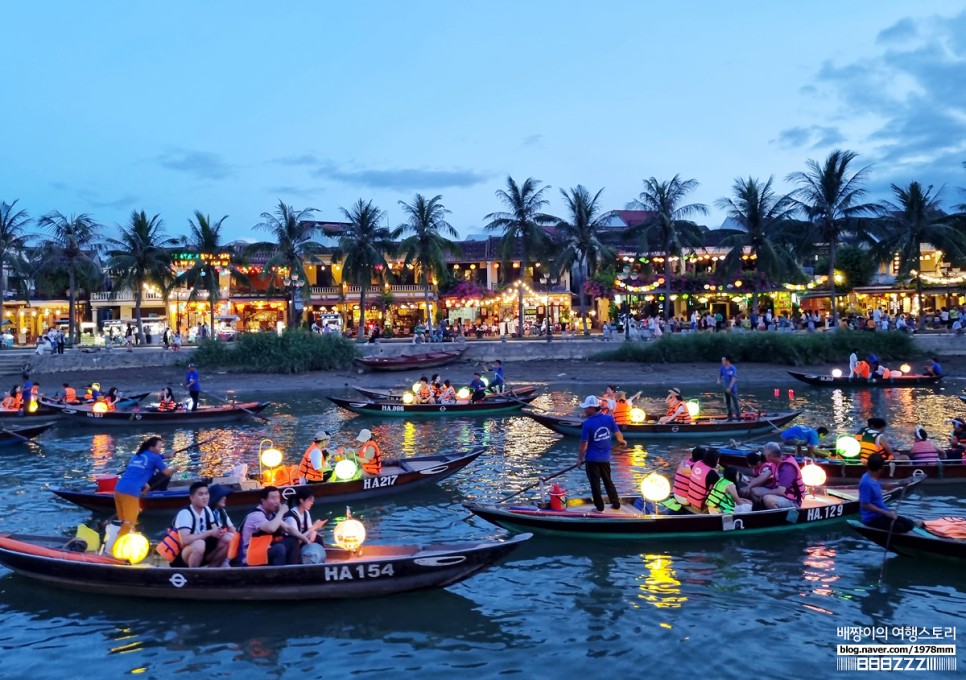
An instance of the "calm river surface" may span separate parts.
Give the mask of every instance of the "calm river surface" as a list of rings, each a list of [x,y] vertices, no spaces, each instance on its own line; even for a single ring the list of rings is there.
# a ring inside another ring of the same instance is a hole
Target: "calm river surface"
[[[734,536],[718,541],[594,542],[533,539],[503,564],[446,590],[379,599],[301,604],[218,604],[138,600],[82,595],[38,585],[0,569],[0,678],[41,678],[93,674],[104,678],[135,674],[151,677],[383,677],[399,672],[427,677],[516,675],[522,677],[612,677],[625,674],[732,677],[757,669],[773,677],[830,677],[835,668],[836,627],[876,625],[930,627],[960,625],[966,605],[966,575],[947,565],[889,557],[879,586],[883,550],[850,533],[843,526],[768,537]],[[466,515],[459,503],[476,499],[496,500],[576,461],[576,440],[561,438],[524,417],[411,421],[355,417],[331,406],[321,390],[292,403],[288,394],[273,395],[272,423],[164,432],[168,451],[217,435],[219,440],[178,458],[207,473],[219,473],[238,461],[254,463],[260,437],[268,436],[296,462],[312,433],[326,427],[347,443],[361,427],[370,427],[386,452],[412,455],[482,445],[489,451],[470,467],[436,487],[352,509],[367,524],[370,542],[461,541],[501,536],[501,530]],[[92,518],[88,512],[53,498],[46,487],[86,481],[99,472],[117,470],[144,435],[120,430],[110,433],[60,426],[31,446],[0,449],[0,529],[56,535]],[[784,384],[777,399],[771,389],[746,392],[742,399],[770,410],[804,408],[804,422],[850,433],[872,413],[888,418],[894,438],[907,444],[917,421],[937,436],[949,431],[943,420],[964,411],[954,388],[842,392]],[[661,443],[614,456],[617,488],[631,492],[645,471],[672,469],[686,449]],[[912,494],[902,503],[902,513],[926,517],[966,513],[961,487],[942,487]],[[553,385],[535,404],[559,412],[571,412],[581,395]],[[586,479],[577,470],[562,479],[570,495],[586,494]],[[700,397],[707,413],[721,408],[717,395],[686,390],[686,397]],[[662,409],[663,388],[646,390],[642,405]],[[344,508],[316,505],[315,517],[344,514]],[[155,536],[166,524],[156,519],[142,527]],[[960,642],[959,669],[966,666]]]

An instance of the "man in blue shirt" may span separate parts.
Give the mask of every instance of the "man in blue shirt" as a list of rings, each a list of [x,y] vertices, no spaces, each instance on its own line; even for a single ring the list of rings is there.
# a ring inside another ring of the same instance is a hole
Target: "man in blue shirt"
[[[474,375],[474,379],[469,383],[469,387],[472,392],[471,401],[473,403],[479,402],[484,400],[486,396],[485,390],[486,385],[481,378],[481,373],[477,372]]]
[[[721,366],[717,383],[723,385],[728,418],[728,420],[740,420],[740,410],[737,397],[737,372],[736,367],[732,364],[729,356],[723,356],[721,360]]]
[[[192,402],[191,411],[197,411],[201,389],[200,378],[196,368],[195,364],[189,363],[187,370],[185,381],[185,385],[189,392]]]
[[[586,461],[586,473],[591,486],[594,505],[598,512],[603,512],[605,508],[600,489],[602,481],[612,507],[616,510],[621,509],[621,500],[611,479],[611,440],[615,437],[622,446],[626,446],[626,442],[613,417],[609,414],[600,413],[600,400],[592,395],[585,398],[580,405],[587,417],[582,426],[577,466],[582,466]]]
[[[797,453],[800,455],[802,446],[806,446],[809,455],[814,456],[817,454],[815,447],[818,445],[819,441],[828,435],[828,429],[824,427],[814,428],[802,425],[796,425],[779,432],[782,440],[783,444],[795,445],[798,449]]]
[[[941,365],[938,360],[938,357],[932,357],[928,363],[924,367],[924,371],[927,376],[932,376],[937,377],[943,375]]]
[[[137,451],[131,458],[125,470],[116,483],[114,497],[118,517],[122,523],[118,536],[134,531],[140,511],[139,501],[141,494],[149,489],[148,483],[155,473],[159,472],[169,477],[176,471],[176,466],[166,466],[162,456],[162,441],[160,437],[153,436],[143,441]]]
[[[859,484],[860,518],[862,523],[875,528],[898,533],[906,533],[912,530],[919,522],[899,515],[895,512],[888,509],[884,502],[879,478],[884,464],[884,458],[878,453],[869,456],[867,463],[867,471],[862,477]]]
[[[504,371],[501,360],[496,360],[490,370],[492,370],[494,374],[494,378],[489,387],[495,392],[504,392],[505,386]]]

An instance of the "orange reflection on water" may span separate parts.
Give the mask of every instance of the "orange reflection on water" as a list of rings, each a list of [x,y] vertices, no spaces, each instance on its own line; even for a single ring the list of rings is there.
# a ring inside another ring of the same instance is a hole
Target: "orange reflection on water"
[[[835,559],[836,549],[822,545],[810,546],[806,549],[806,556],[804,562],[803,579],[815,585],[811,593],[824,597],[831,597],[835,595],[834,591],[831,585],[841,578],[836,573]]]
[[[91,446],[91,453],[93,465],[93,471],[96,473],[103,471],[112,459],[115,451],[115,442],[113,437],[108,434],[97,434],[93,436]]]
[[[641,556],[648,573],[638,578],[643,581],[639,587],[640,592],[638,598],[657,608],[680,608],[688,598],[681,595],[681,582],[677,580],[671,556],[665,555],[646,554]]]

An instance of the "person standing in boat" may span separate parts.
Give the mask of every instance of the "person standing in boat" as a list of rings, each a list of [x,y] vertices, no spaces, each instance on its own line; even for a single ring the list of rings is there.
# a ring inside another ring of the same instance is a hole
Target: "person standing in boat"
[[[580,405],[587,417],[582,426],[577,465],[582,467],[586,462],[586,475],[590,483],[594,506],[598,512],[604,512],[605,508],[600,487],[602,481],[612,507],[616,510],[621,509],[621,500],[611,478],[611,441],[614,437],[622,446],[626,446],[626,442],[611,414],[602,414],[600,400],[592,395],[585,398]]]
[[[875,528],[898,533],[907,533],[921,523],[915,520],[901,516],[887,507],[884,502],[881,486],[879,480],[885,461],[881,455],[877,453],[869,456],[867,463],[867,472],[863,474],[858,486],[860,507],[860,519],[863,524]]]
[[[122,523],[118,536],[122,536],[135,530],[140,510],[140,496],[150,490],[149,480],[158,472],[169,478],[178,468],[173,465],[169,466],[165,464],[162,453],[162,441],[160,437],[152,436],[143,441],[136,452],[131,458],[124,472],[117,481],[114,493],[115,504],[118,518]]]
[[[721,366],[717,383],[723,385],[728,420],[740,420],[741,415],[737,395],[737,371],[729,356],[723,356],[721,360]]]
[[[185,384],[192,402],[190,411],[197,411],[199,403],[200,394],[201,390],[200,377],[194,363],[189,363],[187,369],[185,380]]]
[[[849,358],[849,378],[853,378],[856,377],[856,368],[859,362],[857,351],[854,347],[851,351]]]
[[[487,369],[493,372],[494,376],[489,386],[492,392],[502,393],[505,389],[505,379],[502,361],[497,359],[491,367],[487,367]]]

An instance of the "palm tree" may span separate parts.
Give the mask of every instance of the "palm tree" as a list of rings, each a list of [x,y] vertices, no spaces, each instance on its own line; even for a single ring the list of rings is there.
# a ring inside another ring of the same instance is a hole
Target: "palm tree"
[[[962,260],[966,255],[966,240],[953,221],[953,217],[945,214],[941,208],[942,188],[934,192],[932,186],[924,188],[918,181],[912,181],[906,188],[891,184],[895,202],[883,200],[876,209],[880,217],[876,235],[878,239],[876,250],[883,261],[899,256],[899,276],[905,276],[912,273],[916,279],[919,313],[923,315],[921,264],[921,244],[928,243],[941,250],[953,261]]]
[[[584,335],[588,334],[586,303],[583,287],[586,278],[595,274],[601,261],[613,259],[614,251],[602,243],[598,233],[604,224],[599,201],[603,188],[591,196],[585,186],[579,185],[567,191],[560,190],[566,204],[568,217],[558,222],[557,227],[563,239],[563,250],[555,258],[555,267],[557,274],[569,268],[575,268],[578,278],[579,303]]]
[[[350,209],[340,208],[341,212],[349,223],[339,240],[338,254],[342,259],[343,274],[360,287],[360,321],[357,335],[359,343],[365,340],[365,329],[366,295],[376,272],[385,271],[387,267],[386,255],[394,250],[393,233],[389,228],[379,225],[384,213],[370,201],[365,201],[360,198]]]
[[[506,182],[506,189],[497,190],[496,195],[507,210],[488,214],[483,218],[489,221],[484,227],[489,231],[499,231],[503,233],[500,245],[500,254],[505,267],[519,243],[521,256],[521,276],[518,288],[518,305],[517,336],[523,338],[524,300],[524,290],[523,283],[532,257],[540,258],[549,248],[550,239],[543,226],[557,223],[557,219],[541,211],[549,204],[544,195],[549,186],[540,187],[541,181],[528,177],[520,186],[508,175]]]
[[[316,212],[314,208],[296,210],[280,200],[274,214],[266,212],[261,214],[262,222],[255,227],[272,232],[275,239],[274,243],[257,244],[251,247],[257,249],[267,247],[271,249],[271,254],[265,264],[265,271],[268,276],[273,269],[287,268],[291,279],[284,284],[291,287],[292,303],[290,318],[290,327],[295,327],[297,323],[296,308],[301,306],[297,304],[296,298],[300,290],[304,300],[310,298],[311,294],[304,266],[305,262],[320,262],[318,255],[323,249],[322,244],[312,239],[316,235],[317,227],[309,218]]]
[[[874,212],[876,205],[861,202],[867,192],[863,186],[869,171],[870,165],[853,172],[853,161],[858,157],[855,152],[837,149],[832,151],[823,163],[810,159],[806,162],[807,171],[791,173],[786,179],[799,185],[791,194],[799,208],[804,211],[815,232],[809,235],[807,243],[821,241],[829,245],[829,263],[828,278],[832,311],[832,329],[838,328],[838,313],[836,301],[836,288],[834,276],[838,243],[845,232],[857,232],[861,229],[857,217]]]
[[[59,212],[55,211],[42,216],[37,225],[50,233],[50,238],[44,241],[43,247],[48,255],[43,269],[47,270],[57,267],[65,267],[68,273],[69,319],[68,335],[72,343],[77,342],[75,311],[78,277],[83,270],[89,270],[83,273],[95,276],[99,268],[96,261],[98,244],[97,235],[101,226],[86,214],[65,216]]]
[[[721,230],[728,234],[720,244],[730,249],[722,264],[725,272],[732,273],[740,270],[743,257],[748,256],[755,260],[756,273],[751,307],[752,314],[757,315],[763,273],[773,282],[798,270],[796,259],[789,245],[791,241],[792,218],[798,209],[793,199],[787,195],[777,196],[772,188],[773,178],[769,177],[763,185],[759,180],[750,177],[746,179],[737,178],[733,185],[733,197],[724,197],[716,200],[716,207],[727,211],[728,215],[738,228]]]
[[[14,210],[18,201],[14,200],[11,204],[0,202],[0,319],[5,320],[2,313],[5,297],[4,290],[6,281],[4,275],[4,268],[13,265],[23,251],[27,238],[24,231],[30,221],[27,212],[23,210]]]
[[[445,253],[458,254],[460,247],[446,236],[458,237],[458,232],[445,220],[445,216],[451,212],[443,207],[441,194],[429,199],[417,192],[411,203],[399,201],[407,220],[392,232],[392,237],[396,238],[405,233],[411,234],[399,245],[399,252],[405,255],[406,265],[416,261],[420,268],[420,276],[424,290],[424,300],[427,326],[431,327],[433,323],[430,302],[430,275],[436,279],[445,269]]]
[[[177,239],[168,236],[164,233],[163,222],[157,213],[150,218],[142,211],[132,211],[129,224],[125,227],[121,227],[120,239],[108,238],[105,244],[112,249],[107,252],[109,257],[108,268],[118,276],[118,285],[129,288],[134,294],[135,305],[134,309],[139,342],[144,342],[143,324],[141,310],[145,284],[155,284],[164,289],[172,278],[170,248],[177,244]]]
[[[703,204],[696,203],[684,204],[685,196],[697,188],[699,184],[695,179],[682,180],[677,173],[671,180],[659,181],[653,177],[643,181],[644,187],[637,200],[629,202],[626,208],[646,211],[651,215],[641,224],[628,230],[628,237],[641,239],[648,249],[660,248],[664,255],[664,274],[665,284],[663,314],[665,322],[669,319],[671,282],[671,256],[681,256],[685,247],[696,247],[702,243],[702,232],[700,227],[688,218],[697,214],[706,215],[709,209]]]

